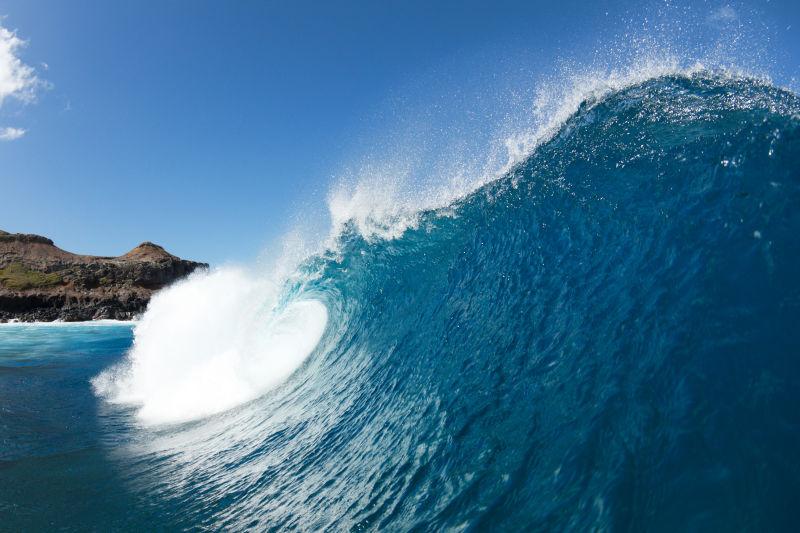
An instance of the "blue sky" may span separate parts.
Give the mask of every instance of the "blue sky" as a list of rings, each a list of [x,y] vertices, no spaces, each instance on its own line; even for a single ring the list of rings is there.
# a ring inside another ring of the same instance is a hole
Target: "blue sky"
[[[691,3],[587,2],[267,2],[148,1],[144,2],[0,0],[0,43],[0,194],[0,230],[47,234],[63,248],[80,253],[118,255],[144,240],[156,241],[180,256],[217,263],[250,260],[282,235],[304,212],[324,217],[324,199],[333,181],[349,166],[385,145],[392,129],[413,136],[415,122],[420,115],[452,136],[471,134],[458,125],[471,113],[488,117],[507,95],[524,95],[537,76],[545,75],[566,61],[582,61],[660,12],[722,35],[716,24],[736,19],[758,52],[756,60],[780,82],[796,85],[792,78],[800,74],[800,11],[799,2]]]

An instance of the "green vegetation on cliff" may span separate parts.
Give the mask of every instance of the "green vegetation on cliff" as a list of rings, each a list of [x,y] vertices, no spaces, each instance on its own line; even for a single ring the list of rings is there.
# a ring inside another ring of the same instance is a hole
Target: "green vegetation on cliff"
[[[60,284],[62,281],[61,277],[55,273],[44,273],[28,269],[20,263],[12,263],[0,270],[0,283],[7,288],[14,290],[24,290],[34,288],[46,287]]]

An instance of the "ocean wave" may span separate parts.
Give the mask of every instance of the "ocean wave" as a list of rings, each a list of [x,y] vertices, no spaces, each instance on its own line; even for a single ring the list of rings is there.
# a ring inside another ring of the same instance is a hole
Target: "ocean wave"
[[[292,261],[270,280],[236,268],[195,276],[157,296],[135,330],[135,344],[123,366],[98,376],[94,383],[100,395],[136,405],[147,436],[121,453],[152,461],[152,486],[188,507],[194,521],[209,527],[347,529],[672,529],[729,529],[744,522],[766,528],[786,517],[762,512],[789,503],[797,481],[776,479],[754,486],[764,471],[777,472],[799,441],[797,412],[789,407],[799,385],[798,348],[800,228],[800,98],[766,80],[729,72],[662,62],[575,83],[541,99],[542,117],[532,129],[508,142],[508,157],[498,169],[460,187],[397,201],[404,188],[382,189],[380,179],[332,195],[333,234],[322,251]],[[194,507],[191,495],[201,489],[205,507]],[[170,430],[159,423],[196,421]],[[760,440],[766,430],[776,432],[771,443]],[[207,502],[225,499],[226,506],[206,506]]]

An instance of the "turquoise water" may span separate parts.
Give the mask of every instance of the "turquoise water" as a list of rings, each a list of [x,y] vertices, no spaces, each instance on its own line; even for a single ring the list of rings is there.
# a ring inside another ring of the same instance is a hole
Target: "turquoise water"
[[[119,359],[132,343],[131,325],[1,325],[0,330],[0,514],[0,529],[10,531],[63,527],[74,529],[109,523],[123,524],[133,500],[120,490],[120,481],[107,451],[124,436],[124,429],[102,413],[96,397],[88,385],[88,380],[106,366]],[[120,429],[114,434],[103,432],[102,427]]]
[[[280,302],[316,301],[328,311],[320,342],[281,382],[267,387],[247,330],[211,351],[220,357],[206,358],[206,348],[223,334],[206,322],[195,330],[178,320],[159,330],[172,308],[229,278],[197,280],[154,303],[129,357],[131,326],[0,327],[0,512],[3,529],[125,529],[484,530],[789,531],[795,528],[800,492],[800,188],[800,100],[793,94],[760,82],[704,73],[659,77],[585,103],[559,130],[506,176],[440,210],[425,211],[398,239],[365,238],[352,223],[344,228],[335,248],[308,259],[281,290]],[[189,408],[239,383],[254,390],[235,405],[200,416]],[[149,369],[164,369],[170,380],[152,374]],[[277,323],[287,332],[296,317]]]

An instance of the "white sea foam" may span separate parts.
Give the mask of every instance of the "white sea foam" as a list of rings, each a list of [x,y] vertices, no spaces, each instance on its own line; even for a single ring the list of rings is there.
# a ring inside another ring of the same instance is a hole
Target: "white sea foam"
[[[82,328],[103,327],[130,326],[137,324],[135,320],[119,320],[103,319],[87,321],[67,322],[59,320],[44,322],[39,321],[35,322],[25,322],[14,319],[4,323],[0,323],[0,327],[31,328],[46,328],[50,327],[65,328]]]
[[[206,273],[198,273],[156,295],[134,331],[134,345],[122,363],[98,375],[92,382],[96,392],[111,402],[136,405],[139,420],[148,424],[183,422],[221,412],[256,398],[283,381],[296,370],[314,349],[324,333],[328,318],[325,304],[315,300],[294,301],[282,306],[277,305],[277,288],[274,283],[240,268],[227,267]]]

